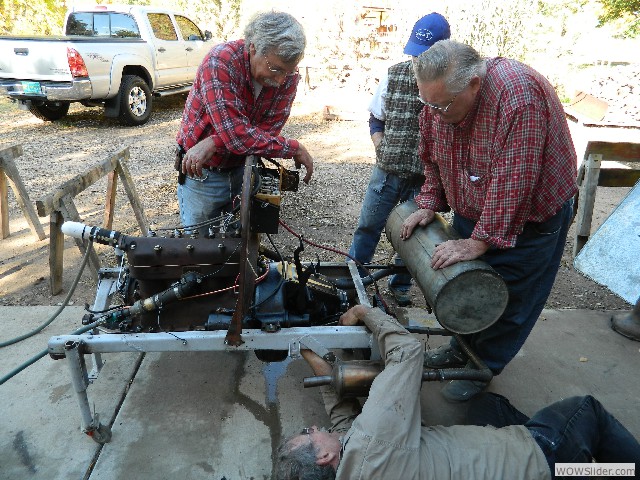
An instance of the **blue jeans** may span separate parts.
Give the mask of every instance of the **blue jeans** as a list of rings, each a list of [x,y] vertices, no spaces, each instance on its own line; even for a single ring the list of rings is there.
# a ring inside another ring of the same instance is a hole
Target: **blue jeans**
[[[555,463],[587,463],[594,460],[605,463],[635,463],[640,467],[640,445],[630,432],[592,396],[572,397],[555,403],[537,412],[530,419],[511,405],[505,397],[491,393],[483,393],[472,400],[469,406],[468,423],[475,425],[490,425],[497,428],[518,424],[526,426],[546,457],[553,476]]]
[[[348,253],[360,262],[365,264],[371,262],[390,213],[394,207],[400,203],[413,199],[420,192],[421,184],[413,179],[405,179],[374,166],[362,206],[358,226],[354,233],[353,241]],[[406,274],[390,276],[389,285],[403,291],[409,290],[411,283],[411,276]],[[398,265],[403,265],[401,258],[397,254],[394,262]]]
[[[567,234],[573,211],[573,198],[564,203],[558,213],[542,223],[527,223],[513,248],[503,249],[490,248],[480,259],[488,263],[506,282],[509,298],[505,311],[496,323],[481,332],[465,336],[472,348],[495,374],[499,374],[520,349],[530,333],[544,307],[553,285],[564,250]],[[469,238],[473,230],[475,222],[454,214],[453,228],[464,238]],[[451,344],[456,347],[455,340]]]
[[[229,212],[232,208],[233,199],[241,193],[242,187],[244,167],[238,167],[227,171],[219,172],[204,170],[201,177],[191,177],[187,176],[183,185],[178,184],[177,192],[182,226],[187,227],[218,217],[224,211]]]

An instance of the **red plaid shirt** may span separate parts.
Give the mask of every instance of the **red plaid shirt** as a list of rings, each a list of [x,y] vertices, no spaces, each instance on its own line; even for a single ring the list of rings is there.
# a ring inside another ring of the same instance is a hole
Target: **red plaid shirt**
[[[278,135],[288,118],[296,93],[299,75],[288,76],[283,85],[277,88],[264,86],[256,99],[251,75],[248,49],[242,39],[217,45],[206,56],[198,69],[194,84],[186,102],[181,125],[176,140],[186,150],[208,136],[213,138],[217,151],[205,165],[214,166],[233,166],[244,164],[244,156],[256,154],[271,158],[292,158],[299,148],[298,140],[288,139]]]
[[[419,153],[424,163],[426,181],[415,201],[419,207],[436,211],[447,211],[449,207],[461,216],[477,222],[471,238],[484,241],[499,248],[513,247],[526,222],[542,222],[557,213],[563,203],[576,194],[577,160],[563,108],[551,84],[535,70],[519,62],[502,58],[487,59],[487,75],[483,80],[474,105],[463,121],[456,125],[446,124],[427,107],[420,114],[421,139]]]

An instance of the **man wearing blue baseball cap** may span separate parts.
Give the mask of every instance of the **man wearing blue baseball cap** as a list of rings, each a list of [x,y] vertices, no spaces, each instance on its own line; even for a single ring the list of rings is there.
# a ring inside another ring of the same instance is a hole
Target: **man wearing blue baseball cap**
[[[419,100],[417,84],[413,72],[412,59],[392,65],[381,79],[369,106],[370,116],[369,122],[371,138],[376,151],[376,161],[364,199],[358,224],[349,253],[354,258],[364,264],[371,262],[389,214],[397,204],[415,198],[424,182],[423,165],[417,154],[419,135],[418,116],[423,106]],[[438,13],[432,13],[417,20],[404,50],[405,54],[416,57],[428,49],[436,42],[450,37],[450,28],[446,19]],[[411,303],[409,292],[412,278],[407,274],[390,276],[389,288],[399,306],[406,306]],[[396,264],[402,264],[401,258],[396,257]]]

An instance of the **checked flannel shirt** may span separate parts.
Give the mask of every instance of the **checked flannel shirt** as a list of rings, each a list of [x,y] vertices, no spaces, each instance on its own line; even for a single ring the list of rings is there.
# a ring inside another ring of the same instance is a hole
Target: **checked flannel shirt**
[[[459,215],[477,222],[471,238],[484,241],[498,248],[512,248],[527,222],[542,222],[557,213],[563,203],[576,194],[577,160],[563,108],[553,87],[541,74],[519,62],[499,57],[487,60],[487,71],[473,106],[463,121],[456,125],[446,124],[426,106],[420,114],[421,139],[419,153],[425,166],[425,183],[415,201],[419,207],[436,211],[447,211],[449,207]]]
[[[181,125],[176,140],[186,151],[200,141],[210,135],[214,141],[217,153],[204,165],[229,167],[243,165],[245,155],[256,154],[271,158],[292,158],[299,148],[298,141],[280,136],[280,132],[289,116],[296,93],[299,75],[288,76],[283,84],[277,88],[264,86],[256,99],[251,74],[248,48],[243,39],[216,45],[206,56],[198,69],[194,83],[186,102]]]

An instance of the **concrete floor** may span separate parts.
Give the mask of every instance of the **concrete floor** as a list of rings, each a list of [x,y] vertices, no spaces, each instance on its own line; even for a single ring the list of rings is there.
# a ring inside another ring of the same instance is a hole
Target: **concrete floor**
[[[66,363],[46,357],[0,386],[1,417],[0,422],[0,477],[4,479],[170,479],[261,480],[271,478],[271,454],[284,436],[295,432],[303,426],[328,424],[318,390],[302,389],[302,378],[311,374],[303,360],[273,364],[261,363],[252,353],[188,353],[104,354],[107,362],[97,381],[89,387],[89,398],[104,423],[112,424],[113,439],[102,447],[80,432],[80,416]],[[640,400],[640,344],[620,336],[609,328],[609,313],[577,310],[546,310],[520,353],[489,388],[510,398],[513,404],[529,415],[552,401],[574,395],[593,394],[640,439],[640,417],[637,413]],[[50,336],[78,329],[82,315],[81,307],[70,307],[45,331],[19,344],[0,349],[2,376],[45,348]],[[56,307],[1,307],[2,341],[37,327],[53,313]],[[454,424],[464,416],[466,405],[446,403],[439,395],[441,384],[430,384],[423,386],[423,418],[427,424]],[[432,348],[447,340],[441,337],[423,338]]]

